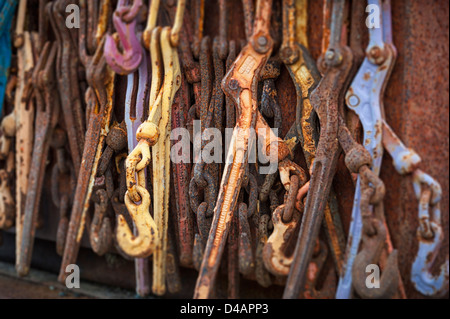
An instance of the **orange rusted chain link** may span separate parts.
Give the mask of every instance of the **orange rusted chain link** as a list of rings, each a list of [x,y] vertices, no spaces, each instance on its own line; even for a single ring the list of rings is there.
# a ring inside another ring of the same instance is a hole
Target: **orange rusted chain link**
[[[114,95],[114,85],[115,74],[107,65],[104,53],[104,45],[105,37],[103,37],[99,43],[90,43],[95,51],[92,56],[88,55],[86,48],[89,47],[89,43],[85,43],[89,38],[85,26],[83,26],[83,32],[80,38],[80,54],[82,62],[85,66],[86,72],[86,79],[89,85],[85,95],[86,103],[89,108],[89,119],[86,134],[86,140],[83,147],[83,154],[77,181],[68,231],[66,239],[63,258],[58,279],[61,283],[65,281],[67,275],[66,270],[67,266],[76,262],[82,238],[86,224],[89,218],[88,211],[102,152],[106,142],[106,138],[109,132],[111,119],[113,113]],[[101,25],[101,23],[108,23],[106,19],[100,19],[101,22],[96,28],[102,30],[107,27]],[[86,3],[82,2],[83,13],[86,14]],[[58,9],[54,4],[53,11],[58,11],[58,17],[62,8]],[[92,32],[93,42],[95,42],[95,37],[96,32]],[[90,16],[89,19],[97,19],[97,17]],[[59,29],[63,28],[58,21]],[[83,21],[86,21],[85,16]]]

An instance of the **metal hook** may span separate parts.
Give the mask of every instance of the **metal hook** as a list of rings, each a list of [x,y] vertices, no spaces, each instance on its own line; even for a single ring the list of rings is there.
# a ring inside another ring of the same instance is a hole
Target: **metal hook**
[[[397,291],[399,282],[400,275],[397,264],[397,250],[393,250],[387,259],[386,266],[379,280],[379,288],[375,289],[368,288],[366,283],[367,279],[366,268],[369,265],[374,264],[378,261],[383,249],[386,240],[387,232],[384,226],[380,220],[376,219],[372,221],[372,225],[376,232],[376,234],[371,236],[366,233],[363,234],[362,239],[363,248],[358,254],[355,259],[352,271],[353,282],[353,286],[358,295],[364,299],[371,299],[392,298]]]
[[[125,197],[125,203],[129,213],[136,227],[138,235],[135,236],[122,215],[117,215],[117,222],[116,239],[121,249],[129,256],[137,258],[142,258],[147,257],[152,254],[155,248],[156,240],[158,232],[155,222],[148,212],[150,205],[150,193],[143,187],[136,185],[136,192],[140,195],[141,201],[140,205],[135,204],[128,195],[128,190]]]
[[[100,256],[104,255],[109,250],[112,245],[112,228],[110,218],[106,215],[108,207],[108,197],[106,189],[100,189],[95,193],[100,201],[95,203],[95,209],[93,218],[90,229],[90,243],[92,248],[94,252]]]
[[[418,252],[411,269],[411,279],[417,291],[427,296],[433,296],[440,297],[446,294],[449,288],[449,262],[448,255],[445,264],[441,265],[439,275],[432,275],[430,270],[436,258],[442,244],[443,236],[442,228],[441,226],[431,221],[430,225],[435,237],[430,241],[424,238],[419,230],[417,233],[419,244]],[[429,256],[433,256],[430,259]]]
[[[143,55],[142,48],[135,32],[136,28],[136,13],[132,20],[130,16],[132,12],[136,12],[135,8],[140,8],[142,5],[142,0],[135,0],[132,6],[125,6],[123,1],[119,1],[117,8],[113,16],[113,22],[116,29],[121,44],[123,48],[123,52],[119,51],[117,44],[112,35],[106,35],[106,39],[104,53],[106,61],[113,71],[121,75],[126,75],[135,71],[139,66],[142,60]]]
[[[365,57],[346,94],[346,106],[357,115],[362,125],[364,136],[364,147],[369,152],[372,159],[371,170],[377,177],[380,173],[383,156],[383,142],[386,146],[387,137],[384,120],[383,99],[385,89],[395,62],[396,54],[394,46],[386,41],[384,34],[389,31],[383,27],[390,22],[390,16],[384,11],[379,17],[383,22],[382,27],[369,29],[369,44],[366,50]],[[351,293],[352,266],[359,247],[362,231],[362,224],[360,207],[361,197],[361,175],[357,180],[352,213],[352,220],[349,232],[352,240],[347,242],[346,255],[344,262],[344,271],[341,273],[336,298],[349,298]],[[417,164],[417,155],[405,156],[406,149],[396,149],[402,159]],[[382,0],[369,0],[367,3],[381,7]],[[395,161],[396,170],[400,169]],[[385,148],[393,154],[389,147]]]
[[[441,224],[440,207],[440,202],[442,190],[438,182],[428,175],[417,169],[413,174],[414,182],[414,188],[416,195],[419,199],[419,219],[420,225],[417,231],[417,237],[419,244],[418,252],[411,269],[411,279],[417,291],[427,296],[435,296],[440,297],[447,293],[449,286],[449,263],[448,254],[445,264],[441,265],[439,274],[436,276],[431,274],[431,269],[437,257],[444,238]],[[426,185],[430,188],[423,189],[421,185]]]
[[[294,207],[297,193],[299,189],[299,175],[292,175],[290,179],[289,189],[285,196],[285,203],[274,210],[272,219],[274,229],[265,246],[263,252],[263,259],[267,269],[273,274],[276,275],[287,276],[294,257],[292,253],[288,253],[289,248],[294,239],[297,232],[301,217],[299,212]]]
[[[169,194],[170,176],[170,139],[171,109],[175,94],[181,86],[181,72],[176,48],[171,41],[171,27],[162,28],[155,28],[157,11],[154,6],[159,6],[159,1],[152,4],[149,12],[150,16],[144,35],[143,41],[145,46],[150,49],[152,64],[152,80],[149,99],[149,114],[147,120],[140,125],[136,133],[136,137],[139,143],[126,159],[128,196],[132,198],[125,197],[127,202],[140,200],[140,195],[138,189],[145,190],[146,196],[150,196],[145,189],[145,169],[153,159],[153,189],[154,195],[153,199],[154,217],[151,221],[158,232],[152,232],[153,250],[148,253],[154,253],[153,262],[153,279],[152,292],[158,295],[162,295],[166,292],[165,282],[167,269],[166,264],[167,250]],[[129,209],[143,212],[149,219],[149,206],[142,201],[139,205],[131,203]],[[135,176],[137,171],[139,180],[136,184]],[[150,146],[154,155],[150,158]],[[162,63],[158,65],[157,61],[161,61],[162,55]]]
[[[275,275],[287,276],[289,274],[290,266],[294,258],[293,253],[290,256],[286,255],[286,249],[297,230],[301,217],[300,213],[295,208],[291,220],[288,222],[283,222],[283,216],[286,205],[281,205],[273,212],[272,220],[274,229],[271,235],[268,239],[263,251],[263,256],[264,264],[268,271]]]

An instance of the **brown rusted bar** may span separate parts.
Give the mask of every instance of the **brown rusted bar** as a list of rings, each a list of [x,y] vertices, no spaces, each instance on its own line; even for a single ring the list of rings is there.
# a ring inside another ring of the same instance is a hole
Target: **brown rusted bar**
[[[40,58],[35,67],[33,74],[33,79],[34,91],[36,98],[36,120],[38,124],[35,128],[34,143],[24,212],[21,245],[16,263],[17,272],[21,276],[28,275],[34,243],[34,238],[37,224],[39,206],[44,179],[46,162],[50,145],[50,138],[59,118],[59,107],[58,95],[55,91],[56,83],[54,68],[57,48],[56,43],[47,42],[43,47]]]
[[[97,94],[92,98],[95,98],[94,106],[86,135],[88,138],[85,144],[83,154],[83,160],[78,179],[65,247],[63,259],[58,280],[64,283],[66,276],[66,269],[67,265],[75,263],[84,229],[86,220],[86,216],[93,185],[101,154],[109,127],[109,123],[111,119],[113,103],[112,96],[114,85],[114,74],[110,69],[106,68],[106,61],[102,55],[103,51],[103,40],[98,46],[96,53],[87,70],[88,78],[90,84]]]
[[[61,105],[68,134],[68,141],[76,175],[79,173],[85,133],[83,127],[84,118],[79,109],[79,104],[75,104],[74,101],[79,93],[74,96],[73,87],[70,83],[75,80],[78,81],[72,65],[73,55],[76,51],[72,43],[69,30],[66,26],[63,14],[65,14],[65,0],[59,0],[57,1],[48,3],[46,8],[48,17],[49,18],[59,46],[56,70],[58,83],[58,89],[60,92]]]
[[[290,271],[283,296],[288,299],[297,298],[304,286],[308,265],[313,252],[313,244],[318,235],[331,185],[336,169],[340,149],[338,138],[339,123],[338,121],[339,111],[343,109],[344,96],[350,70],[352,66],[352,54],[349,48],[341,43],[341,34],[342,30],[345,0],[334,0],[333,5],[331,31],[329,46],[324,58],[326,68],[324,76],[311,95],[311,103],[318,115],[321,125],[320,137],[312,170],[312,177],[305,206],[305,210],[295,251],[294,258]]]
[[[182,163],[172,163],[173,170],[172,171],[175,189],[175,193],[177,213],[177,221],[179,253],[180,264],[183,266],[188,267],[192,265],[192,253],[194,237],[194,228],[193,217],[189,207],[189,179],[191,167],[190,163],[180,162]],[[175,96],[174,102],[172,108],[172,116],[171,121],[172,129],[181,128],[185,128],[189,89],[188,88],[186,79],[183,75],[181,78],[181,87]]]
[[[250,129],[256,125],[256,85],[259,79],[259,75],[271,53],[272,43],[269,31],[272,0],[258,0],[257,10],[252,38],[237,58],[234,64],[223,80],[222,87],[225,93],[234,99],[240,113],[237,123],[227,159],[215,211],[212,227],[206,248],[195,291],[194,298],[208,298],[212,291],[228,234],[232,213],[236,206],[245,166],[248,160],[247,154],[250,141]],[[265,145],[270,148],[270,143]]]

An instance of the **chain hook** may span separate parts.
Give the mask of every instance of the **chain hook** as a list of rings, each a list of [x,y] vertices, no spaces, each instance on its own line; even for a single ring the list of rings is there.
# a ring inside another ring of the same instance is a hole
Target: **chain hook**
[[[129,213],[136,227],[138,235],[134,236],[123,215],[117,215],[117,222],[116,239],[121,249],[129,256],[137,258],[143,258],[151,255],[155,247],[156,240],[158,233],[155,222],[148,212],[150,205],[150,194],[144,187],[136,185],[136,190],[141,199],[140,204],[135,204],[130,197],[128,190],[125,197],[125,203]]]
[[[418,252],[411,269],[411,280],[418,291],[424,295],[429,296],[442,296],[448,291],[449,283],[449,263],[448,254],[445,264],[441,265],[439,275],[435,276],[431,274],[431,269],[436,259],[444,238],[441,223],[440,203],[442,191],[440,184],[427,174],[417,169],[413,175],[413,180],[414,190],[419,201],[419,221],[420,225],[417,231],[417,237],[419,244]]]
[[[381,219],[384,214],[383,202],[382,201],[384,193],[384,185],[380,180],[379,185],[376,184],[377,176],[366,166],[362,166],[366,169],[360,169],[361,185],[361,196],[360,207],[362,219],[362,250],[356,255],[352,269],[352,281],[354,289],[359,296],[364,299],[370,299],[391,298],[396,294],[399,287],[400,275],[397,263],[397,250],[392,251],[387,260],[377,288],[376,289],[367,287],[367,277],[366,272],[367,266],[378,262],[384,249],[387,237],[387,229]],[[373,211],[371,210],[370,205],[373,205]]]
[[[289,222],[284,222],[283,219],[284,212],[287,206],[283,204],[276,208],[273,213],[272,220],[274,229],[263,249],[263,260],[265,266],[269,272],[275,275],[287,276],[294,258],[292,253],[289,257],[286,253],[286,249],[290,241],[292,241],[300,223],[301,215],[296,209],[293,209],[293,213]]]
[[[123,49],[121,53],[113,36],[109,35],[106,35],[106,39],[104,52],[105,58],[112,70],[121,75],[126,75],[135,71],[139,66],[142,60],[143,54],[142,48],[135,32],[136,28],[138,12],[142,6],[142,0],[134,0],[132,5],[130,6],[125,5],[125,0],[120,0],[114,13],[113,18],[113,22]]]
[[[353,282],[353,286],[358,295],[364,299],[378,299],[385,298],[385,299],[393,297],[397,290],[399,278],[400,276],[397,264],[397,257],[398,253],[396,249],[390,254],[387,260],[386,266],[379,281],[379,289],[368,288],[366,283],[367,279],[366,268],[369,265],[374,264],[378,261],[383,249],[386,239],[387,234],[384,226],[380,220],[374,219],[372,222],[372,226],[376,233],[375,235],[371,236],[366,232],[363,233],[362,240],[363,249],[358,253],[355,259],[352,271]]]

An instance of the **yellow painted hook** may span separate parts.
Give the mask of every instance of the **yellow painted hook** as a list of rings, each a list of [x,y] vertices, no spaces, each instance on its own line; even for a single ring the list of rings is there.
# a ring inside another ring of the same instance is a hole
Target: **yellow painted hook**
[[[131,257],[138,258],[144,258],[149,256],[153,253],[155,246],[155,242],[158,234],[155,222],[149,213],[150,201],[150,194],[144,187],[136,186],[136,190],[141,198],[141,204],[136,204],[132,201],[127,192],[125,198],[125,203],[129,213],[135,225],[138,234],[135,236],[122,215],[118,215],[118,221],[116,235],[117,242],[124,253]]]

